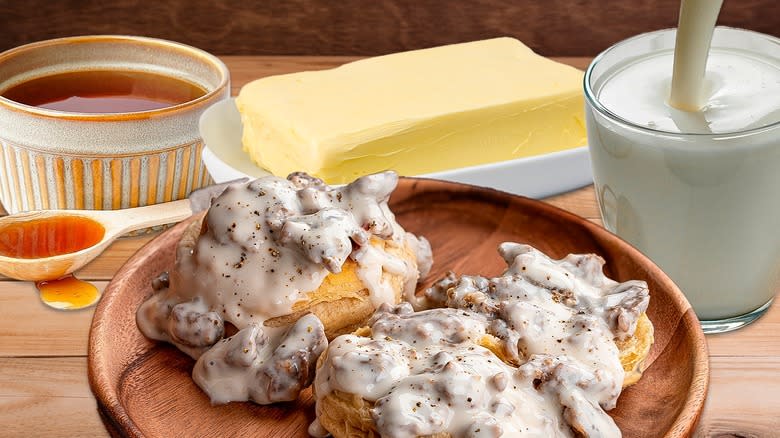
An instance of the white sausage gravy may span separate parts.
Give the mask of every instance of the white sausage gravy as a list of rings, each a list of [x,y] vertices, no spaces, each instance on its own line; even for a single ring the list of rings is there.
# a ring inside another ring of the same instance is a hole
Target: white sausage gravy
[[[316,359],[328,344],[322,323],[313,315],[304,316],[290,327],[268,327],[263,324],[269,319],[291,314],[295,303],[307,298],[306,293],[317,289],[329,273],[339,273],[348,257],[357,263],[357,273],[375,306],[396,301],[396,294],[382,278],[382,271],[402,275],[405,280],[404,297],[413,297],[416,281],[430,266],[430,247],[425,239],[405,232],[395,220],[386,202],[399,181],[395,172],[386,172],[363,177],[343,187],[330,187],[320,180],[301,173],[292,174],[286,179],[267,177],[230,186],[212,202],[197,238],[179,245],[175,266],[170,275],[155,282],[156,292],[141,305],[136,315],[137,325],[146,337],[171,343],[198,361],[193,372],[194,381],[217,403],[251,400],[262,404],[295,399],[313,378]],[[373,238],[383,239],[386,245],[408,246],[417,252],[417,264],[400,259],[368,243]],[[239,331],[231,337],[224,338],[228,322]]]
[[[331,341],[314,381],[318,418],[323,412],[323,398],[335,391],[358,395],[372,404],[370,413],[380,435],[390,437],[416,437],[446,432],[455,437],[523,437],[620,436],[620,431],[606,411],[614,408],[625,377],[615,340],[633,336],[638,316],[646,310],[649,300],[647,285],[643,281],[615,282],[602,273],[603,259],[594,255],[570,255],[556,262],[527,244],[503,243],[498,250],[509,266],[502,276],[492,278],[448,275],[413,302],[420,311],[414,312],[411,303],[381,306],[370,320],[371,336],[342,335]],[[308,431],[317,437],[328,434],[316,419]]]

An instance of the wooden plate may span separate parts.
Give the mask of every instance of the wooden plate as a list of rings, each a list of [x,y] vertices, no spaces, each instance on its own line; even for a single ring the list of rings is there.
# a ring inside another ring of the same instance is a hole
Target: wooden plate
[[[655,326],[655,343],[648,359],[649,367],[640,382],[624,391],[615,410],[610,412],[626,437],[679,437],[691,435],[702,409],[707,390],[709,371],[705,339],[690,305],[670,279],[642,254],[609,232],[579,217],[541,202],[486,189],[432,180],[402,179],[390,205],[406,230],[426,236],[432,244],[435,262],[428,284],[450,269],[458,273],[498,274],[506,266],[495,250],[501,241],[528,242],[557,259],[571,253],[597,253],[606,259],[606,273],[617,280],[642,279],[648,281],[651,297],[648,314]],[[150,279],[171,267],[178,239],[188,220],[162,234],[135,254],[112,280],[95,312],[90,334],[88,362],[90,385],[96,396],[99,410],[109,431],[119,436],[216,436],[307,437],[307,426],[313,418],[313,401],[309,391],[297,402],[265,407],[245,402],[214,407],[189,377],[194,361],[171,346],[149,341],[141,335],[135,324],[135,312],[140,303],[151,294]]]

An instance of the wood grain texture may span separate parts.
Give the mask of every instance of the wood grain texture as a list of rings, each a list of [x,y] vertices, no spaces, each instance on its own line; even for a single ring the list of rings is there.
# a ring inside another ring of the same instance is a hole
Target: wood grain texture
[[[1,0],[0,5],[0,50],[38,40],[71,35],[98,34],[138,34],[174,40],[197,46],[216,54],[273,55],[374,55],[507,35],[517,37],[545,56],[592,56],[618,41],[638,33],[676,26],[679,0],[633,1],[606,0],[596,3],[579,0],[384,0],[260,0],[242,1],[220,0],[160,0],[153,2],[126,0],[107,2],[96,0],[31,0],[27,1]],[[780,16],[776,0],[725,1],[719,23],[780,36]]]
[[[711,389],[706,405],[706,409],[697,432],[697,436],[718,437],[776,437],[780,428],[780,396],[767,396],[747,405],[738,401],[750,394],[780,394],[780,380],[769,376],[776,376],[780,367],[780,358],[753,358],[716,357],[711,359],[711,365],[713,372],[711,379]]]
[[[7,281],[0,283],[0,357],[28,356],[39,357],[68,356],[85,356],[87,351],[87,337],[94,309],[90,308],[74,311],[60,311],[51,308],[42,303],[33,284],[28,282]],[[93,282],[102,292],[107,282]]]
[[[86,357],[31,358],[0,358],[0,426],[0,437],[40,436],[55,437],[104,437],[108,435],[103,426],[95,406],[95,402],[88,385],[86,371]]]
[[[0,397],[24,396],[45,398],[50,397],[90,398],[92,394],[89,390],[87,377],[83,370],[86,365],[86,357],[77,357],[63,358],[58,357],[54,358],[0,358],[0,369],[4,370],[0,378]],[[0,424],[4,424],[1,420]]]
[[[80,398],[64,397],[10,397],[0,396],[0,423],[3,427],[0,431],[0,437],[16,438],[21,437],[102,437],[107,436],[105,429],[100,423],[100,419],[96,410],[94,400],[87,397]]]
[[[391,207],[400,223],[408,230],[428,238],[436,255],[432,271],[422,288],[439,278],[447,271],[496,275],[506,266],[495,250],[500,242],[509,241],[530,243],[556,259],[571,253],[598,253],[607,260],[606,273],[619,280],[642,279],[647,281],[652,292],[648,314],[655,326],[655,343],[647,359],[648,368],[639,382],[625,391],[612,415],[626,437],[690,437],[703,405],[709,376],[706,342],[692,310],[672,281],[640,253],[601,228],[581,218],[546,204],[492,190],[438,181],[403,178],[391,200]],[[90,384],[112,427],[127,436],[168,436],[173,429],[175,435],[188,436],[208,428],[218,428],[226,436],[249,433],[259,436],[305,437],[308,424],[312,418],[312,400],[308,392],[295,403],[271,406],[237,403],[214,407],[191,380],[192,360],[174,348],[145,339],[135,325],[135,309],[152,293],[150,282],[160,272],[171,269],[177,241],[190,219],[163,234],[140,251],[117,273],[95,311],[89,343],[89,368]]]
[[[777,296],[767,313],[754,323],[736,332],[731,333],[711,335],[707,337],[711,357],[725,357],[729,356],[746,357],[770,357],[780,359],[780,300]],[[771,377],[775,379],[780,383],[780,367]],[[780,391],[774,396],[780,401]]]

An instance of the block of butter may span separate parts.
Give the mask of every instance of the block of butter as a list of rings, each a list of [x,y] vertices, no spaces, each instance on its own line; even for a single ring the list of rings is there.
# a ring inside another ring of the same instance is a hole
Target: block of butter
[[[586,137],[583,117],[582,71],[537,55],[516,39],[497,38],[381,56],[357,61],[329,70],[288,74],[258,79],[244,86],[236,100],[243,124],[243,148],[256,163],[274,174],[283,176],[293,171],[303,170],[334,184],[348,182],[363,174],[392,169],[403,175],[416,175],[546,153],[585,145]]]

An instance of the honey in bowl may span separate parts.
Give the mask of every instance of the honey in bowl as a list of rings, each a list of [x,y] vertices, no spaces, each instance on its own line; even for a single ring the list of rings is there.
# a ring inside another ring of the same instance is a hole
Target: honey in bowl
[[[101,224],[86,217],[65,215],[58,217],[39,219],[6,225],[0,228],[0,255],[13,258],[34,259],[51,257],[76,252],[90,247],[100,242],[104,238],[105,230]],[[74,310],[90,306],[100,298],[100,293],[94,285],[69,275],[61,278],[37,282],[36,285],[40,292],[42,301],[51,307],[59,309]]]
[[[67,112],[90,113],[123,113],[155,110],[181,104],[198,98],[205,95],[207,91],[202,87],[191,82],[165,75],[142,71],[102,70],[85,70],[58,73],[31,79],[17,84],[2,92],[2,96],[19,103],[37,107]]]

